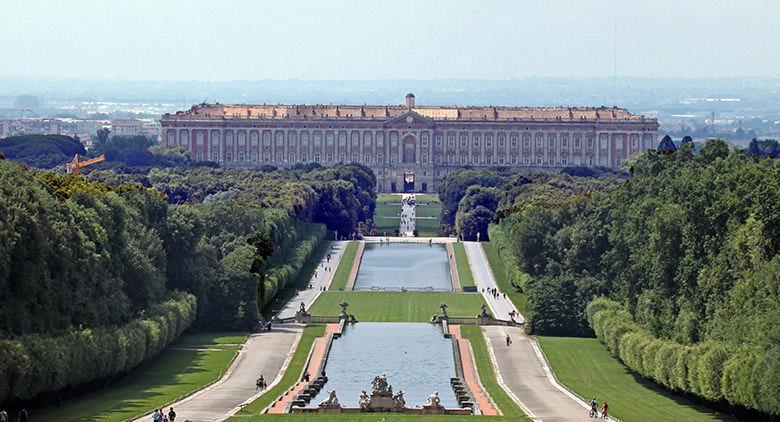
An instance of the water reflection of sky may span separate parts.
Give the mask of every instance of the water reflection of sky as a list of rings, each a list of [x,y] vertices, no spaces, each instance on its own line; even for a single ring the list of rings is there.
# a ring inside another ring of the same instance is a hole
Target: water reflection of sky
[[[455,374],[452,340],[444,338],[438,326],[424,323],[375,323],[361,322],[350,326],[340,338],[333,341],[326,367],[328,380],[322,392],[308,405],[314,407],[327,396],[326,391],[335,390],[342,405],[349,407],[357,407],[361,389],[371,393],[371,381],[375,375],[385,374],[394,391],[403,390],[408,408],[424,404],[428,395],[438,390],[442,404],[447,407],[459,407],[449,381]]]
[[[379,244],[371,243],[366,245],[364,253],[355,284],[355,290],[368,290],[375,288],[398,290],[404,287],[410,289],[430,289],[452,291],[446,248],[444,244],[422,244],[400,243]]]

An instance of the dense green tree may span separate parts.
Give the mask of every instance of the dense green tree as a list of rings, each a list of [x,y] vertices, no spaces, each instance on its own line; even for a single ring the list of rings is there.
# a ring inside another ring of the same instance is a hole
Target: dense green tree
[[[34,167],[49,168],[64,164],[69,161],[77,154],[84,155],[86,152],[82,143],[78,139],[61,135],[22,135],[3,138],[0,142],[0,152],[8,159],[21,162]]]
[[[533,276],[524,289],[528,296],[528,318],[532,331],[551,334],[587,335],[590,327],[615,356],[636,372],[670,388],[714,401],[724,401],[768,413],[780,414],[777,399],[771,395],[780,390],[778,363],[780,323],[780,161],[730,151],[725,141],[708,141],[697,155],[689,143],[667,155],[650,151],[632,161],[632,177],[626,181],[604,183],[577,179],[564,183],[529,183],[504,192],[503,205],[513,198],[513,205],[499,210],[500,224],[493,232],[505,233],[511,242],[501,242],[502,253],[512,252],[521,271]],[[614,306],[595,299],[588,308],[589,324],[584,324],[584,305],[601,294],[614,299]],[[569,182],[598,189],[584,192]]]

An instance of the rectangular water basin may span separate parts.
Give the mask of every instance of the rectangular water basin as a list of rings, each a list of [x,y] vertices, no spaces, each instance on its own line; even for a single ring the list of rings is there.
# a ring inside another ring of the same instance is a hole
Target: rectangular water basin
[[[346,407],[357,407],[361,391],[365,390],[371,395],[371,382],[376,375],[385,375],[394,392],[403,391],[407,407],[422,406],[430,394],[437,390],[443,406],[450,408],[459,408],[449,380],[456,375],[451,340],[443,337],[441,330],[437,325],[422,323],[404,323],[362,322],[348,326],[341,337],[333,341],[325,368],[328,380],[321,392],[307,406],[314,407],[327,396],[328,391],[335,390],[340,403]]]
[[[449,269],[449,263],[445,245],[439,244],[392,243],[383,244],[367,243],[355,282],[354,290],[419,290],[452,291],[452,286]]]

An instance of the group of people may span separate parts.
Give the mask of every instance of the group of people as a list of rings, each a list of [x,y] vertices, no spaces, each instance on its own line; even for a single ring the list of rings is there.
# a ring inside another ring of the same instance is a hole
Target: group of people
[[[415,200],[413,196],[402,198],[402,211],[400,214],[401,223],[400,232],[401,237],[406,233],[413,232],[415,227]],[[407,205],[412,206],[410,215],[403,211],[403,207]]]
[[[506,298],[506,293],[503,293],[499,292],[497,288],[489,287],[487,288],[483,287],[482,292],[486,292],[490,294],[496,299],[501,298],[501,297]]]
[[[262,373],[256,381],[256,390],[263,390],[268,387],[263,375],[262,376]]]
[[[170,407],[169,411],[166,415],[162,408],[159,408],[154,411],[152,415],[152,422],[174,422],[176,418],[176,413],[173,407]]]
[[[26,410],[27,409],[22,408],[17,415],[17,421],[20,422],[27,422],[29,418],[28,414]],[[0,422],[10,422],[8,414],[5,410],[0,410]]]
[[[594,418],[598,418],[599,416],[598,402],[597,402],[596,398],[593,398],[590,403],[591,408],[589,412],[589,417]],[[606,401],[601,405],[601,419],[608,420],[608,411],[609,407]]]

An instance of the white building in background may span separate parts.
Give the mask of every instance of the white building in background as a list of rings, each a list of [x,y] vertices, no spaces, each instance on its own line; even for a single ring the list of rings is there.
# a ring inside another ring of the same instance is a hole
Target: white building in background
[[[497,167],[558,168],[571,165],[618,167],[629,155],[655,147],[659,124],[657,119],[633,114],[622,108],[592,107],[494,107],[416,106],[414,95],[408,94],[403,105],[388,106],[322,105],[291,105],[197,104],[188,110],[161,116],[160,140],[166,145],[179,145],[191,151],[198,160],[210,160],[225,166],[251,166],[272,165],[282,167],[314,162],[326,165],[355,162],[369,166],[376,173],[378,192],[413,191],[435,191],[440,181],[449,173],[461,167]]]

